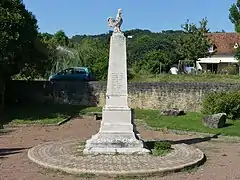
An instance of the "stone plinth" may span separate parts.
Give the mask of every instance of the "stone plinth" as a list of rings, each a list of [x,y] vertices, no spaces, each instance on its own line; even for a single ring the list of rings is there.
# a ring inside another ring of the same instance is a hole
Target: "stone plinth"
[[[83,152],[85,154],[99,154],[97,153],[108,154],[118,153],[127,154],[138,153],[140,154],[145,153],[149,153],[150,151],[144,148],[143,141],[136,135],[132,110],[128,106],[127,78],[127,70],[126,39],[123,33],[119,32],[120,33],[113,33],[110,43],[109,65],[108,72],[108,76],[106,98],[106,103],[102,111],[102,121],[101,126],[99,132],[86,142],[85,148]]]

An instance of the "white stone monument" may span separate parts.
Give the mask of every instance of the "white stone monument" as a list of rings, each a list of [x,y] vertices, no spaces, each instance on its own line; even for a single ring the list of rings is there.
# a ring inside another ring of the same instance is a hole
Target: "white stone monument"
[[[136,153],[140,154],[149,153],[150,151],[144,147],[143,141],[139,139],[135,131],[132,112],[128,105],[127,78],[127,71],[126,38],[120,28],[123,21],[121,15],[123,10],[119,9],[117,14],[116,21],[112,18],[108,18],[109,26],[114,28],[114,31],[111,37],[110,44],[109,62],[108,75],[107,86],[106,99],[106,103],[102,111],[102,119],[101,126],[99,132],[86,142],[85,148],[83,152],[85,154],[113,154],[117,153],[124,154],[129,154]]]

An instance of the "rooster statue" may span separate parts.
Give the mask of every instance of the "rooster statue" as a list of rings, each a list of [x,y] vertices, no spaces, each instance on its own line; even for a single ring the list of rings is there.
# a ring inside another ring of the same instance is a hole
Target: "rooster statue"
[[[121,26],[123,21],[122,16],[122,9],[118,9],[117,15],[115,21],[114,18],[110,17],[108,19],[108,23],[109,27],[110,27],[114,28],[114,32],[118,32],[117,33],[121,32]]]

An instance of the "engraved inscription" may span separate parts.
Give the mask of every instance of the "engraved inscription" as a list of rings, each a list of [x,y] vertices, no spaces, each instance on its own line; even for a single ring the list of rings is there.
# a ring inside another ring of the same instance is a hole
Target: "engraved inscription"
[[[111,94],[114,95],[122,95],[126,94],[126,90],[124,86],[124,73],[113,73],[111,74],[112,78],[112,90]]]

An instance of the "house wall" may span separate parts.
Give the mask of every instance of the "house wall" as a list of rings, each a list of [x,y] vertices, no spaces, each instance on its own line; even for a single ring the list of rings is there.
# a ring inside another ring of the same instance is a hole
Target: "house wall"
[[[207,64],[200,64],[202,68],[202,69],[204,72],[207,71]]]

